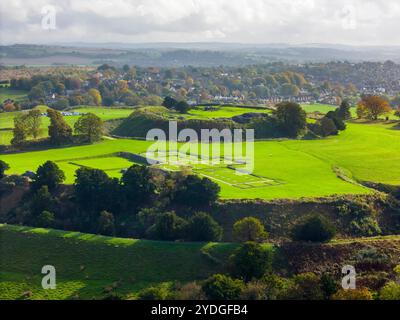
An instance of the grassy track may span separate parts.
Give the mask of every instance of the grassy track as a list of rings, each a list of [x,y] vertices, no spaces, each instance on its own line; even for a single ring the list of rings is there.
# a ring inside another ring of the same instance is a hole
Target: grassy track
[[[224,262],[237,246],[233,244],[176,243],[144,241],[140,240],[112,238],[71,232],[0,225],[0,299],[20,299],[25,291],[32,291],[31,299],[70,299],[78,297],[82,299],[99,298],[106,295],[104,288],[116,286],[115,292],[132,297],[141,289],[148,286],[177,281],[186,282],[203,279],[213,273],[221,271],[222,264],[215,263],[215,259]],[[57,276],[57,290],[45,290],[41,289],[41,270],[44,265],[51,265],[56,268]]]

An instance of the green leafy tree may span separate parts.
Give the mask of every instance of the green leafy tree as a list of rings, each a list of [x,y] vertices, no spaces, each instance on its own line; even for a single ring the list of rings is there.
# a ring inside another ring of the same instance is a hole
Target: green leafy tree
[[[38,86],[33,87],[28,94],[28,97],[31,101],[43,99],[46,97],[46,92],[44,87],[40,85],[36,85]]]
[[[148,202],[155,193],[157,188],[155,183],[153,181],[151,173],[149,169],[145,166],[137,165],[133,165],[124,173],[121,179],[122,189],[123,194],[129,206],[137,207],[141,204]]]
[[[398,118],[400,119],[400,108],[399,108],[395,111],[394,115]]]
[[[34,109],[35,110],[30,110],[27,115],[28,134],[32,136],[35,139],[40,135],[41,131],[42,118],[40,110]]]
[[[32,216],[34,220],[33,223],[35,223],[38,216],[44,212],[44,211],[53,212],[54,209],[56,205],[56,199],[53,197],[49,191],[48,187],[45,185],[39,189],[34,192],[31,198],[29,205],[30,211]]]
[[[48,109],[47,112],[48,116],[50,119],[50,126],[48,127],[48,131],[51,143],[54,145],[61,145],[69,143],[72,141],[72,129],[65,121],[61,113],[57,111],[52,109]]]
[[[298,86],[291,84],[283,84],[281,88],[280,93],[282,96],[289,97],[296,97],[300,94],[300,90],[298,87]]]
[[[318,123],[318,127],[316,131],[318,132],[315,132],[321,136],[325,137],[338,134],[338,130],[333,120],[327,117],[323,117]]]
[[[74,192],[76,201],[80,207],[89,212],[97,216],[98,212],[105,210],[111,212],[120,212],[120,206],[121,193],[119,181],[120,180],[111,178],[103,171],[98,169],[81,168],[76,171],[76,178],[74,186]],[[95,223],[98,221],[91,221]]]
[[[100,91],[96,89],[91,89],[88,91],[88,95],[92,98],[95,105],[97,106],[101,106],[102,104],[102,99]]]
[[[189,175],[180,185],[177,190],[175,194],[175,199],[178,203],[189,206],[189,207],[198,208],[209,205],[213,203],[218,199],[220,190],[220,186],[207,178],[201,178],[197,176],[193,175]]]
[[[28,128],[27,119],[26,115],[20,114],[22,115],[19,115],[14,118],[13,138],[10,143],[14,146],[19,146],[23,144],[26,140],[28,137]]]
[[[196,214],[188,220],[188,224],[186,229],[187,239],[191,241],[220,241],[222,237],[222,228],[209,214],[200,212]]]
[[[179,102],[175,99],[168,96],[164,99],[164,100],[162,104],[165,107],[169,109],[174,109],[178,103]]]
[[[245,287],[244,282],[240,280],[234,279],[228,276],[220,274],[216,274],[207,279],[202,286],[203,291],[209,300],[234,300],[239,299],[240,296]]]
[[[357,301],[364,301],[373,300],[373,296],[369,289],[367,288],[358,288],[354,290],[343,290],[345,289],[340,290],[335,294],[332,297],[333,300]]]
[[[323,290],[321,286],[320,279],[318,276],[313,273],[306,273],[300,274],[295,276],[293,280],[292,286],[288,289],[286,298],[290,300],[324,300],[324,294]]]
[[[57,164],[51,161],[47,161],[46,163],[42,165],[38,168],[35,176],[32,183],[32,189],[37,190],[43,186],[47,186],[50,191],[55,190],[65,179],[65,175],[63,171],[59,168]]]
[[[321,242],[327,242],[331,240],[336,234],[336,230],[333,224],[329,220],[324,217],[319,215],[308,217],[305,221],[298,224],[294,227],[292,236],[294,240],[298,241]]]
[[[16,146],[20,145],[25,142],[28,137],[31,136],[36,139],[40,135],[41,129],[41,112],[35,109],[30,111],[27,113],[21,114],[14,118],[13,139],[11,143]]]
[[[284,102],[277,105],[277,109],[274,113],[279,125],[281,129],[287,136],[295,138],[305,131],[307,124],[306,117],[306,113],[299,104],[290,102]]]
[[[333,295],[339,290],[339,286],[336,280],[331,275],[324,273],[321,277],[320,281],[322,290],[323,290],[325,297],[325,299],[328,299]]]
[[[338,110],[334,111],[331,111],[326,114],[326,118],[327,118],[331,119],[334,123],[336,128],[340,131],[344,131],[346,129],[346,125],[345,123],[338,114]]]
[[[98,233],[103,235],[110,236],[114,236],[115,234],[115,222],[114,215],[111,213],[106,211],[102,211],[100,214],[98,221]]]
[[[35,226],[42,228],[52,228],[54,225],[55,221],[55,217],[54,213],[48,211],[43,211],[37,218],[36,217]]]
[[[167,212],[161,214],[157,216],[155,225],[149,230],[148,236],[153,239],[157,240],[168,241],[174,241],[183,238],[184,232],[186,225],[186,221],[178,216],[173,212]]]
[[[379,296],[380,300],[391,300],[396,301],[400,300],[400,284],[393,281],[388,283],[381,289]]]
[[[190,108],[189,104],[185,101],[181,101],[176,104],[175,109],[182,114],[187,114],[190,109]]]
[[[0,179],[3,179],[5,176],[5,171],[6,171],[11,168],[10,167],[7,163],[2,160],[0,160]]]
[[[147,301],[160,301],[165,300],[168,298],[169,292],[167,288],[163,286],[159,286],[161,287],[152,287],[146,288],[140,291],[138,295],[138,300]]]
[[[76,134],[82,136],[88,142],[92,143],[101,140],[103,133],[103,121],[99,117],[92,113],[87,113],[89,114],[84,115],[78,119],[74,126]]]
[[[352,116],[351,111],[351,106],[348,100],[343,100],[340,106],[337,111],[337,115],[341,118],[339,119],[346,120],[351,119]]]
[[[268,237],[268,233],[266,232],[264,227],[260,220],[256,218],[252,217],[248,217],[243,219],[236,222],[233,227],[233,235],[235,240],[239,242],[247,242],[251,241],[254,242],[262,242]]]
[[[267,272],[271,270],[272,261],[272,257],[269,250],[261,245],[253,242],[247,242],[239,247],[234,254],[230,257],[232,268],[232,274],[234,277],[242,279],[247,282],[255,279],[259,279],[263,277]]]

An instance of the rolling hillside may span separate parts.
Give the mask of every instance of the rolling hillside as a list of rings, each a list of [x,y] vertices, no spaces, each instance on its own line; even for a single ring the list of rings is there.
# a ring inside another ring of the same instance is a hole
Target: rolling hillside
[[[174,282],[186,282],[206,278],[211,274],[222,270],[222,263],[236,248],[236,244],[173,243],[113,238],[70,232],[22,227],[0,225],[0,299],[21,299],[28,291],[30,299],[70,299],[79,298],[84,299],[101,298],[107,295],[108,288],[115,288],[113,291],[131,298],[142,288],[153,285],[166,284]],[[44,265],[52,265],[56,268],[57,276],[57,290],[42,290],[41,285],[41,270]]]

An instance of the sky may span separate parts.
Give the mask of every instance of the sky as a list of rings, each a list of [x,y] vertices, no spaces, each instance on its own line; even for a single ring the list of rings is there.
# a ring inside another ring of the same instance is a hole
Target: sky
[[[356,45],[400,45],[400,0],[214,0],[0,0],[0,44],[24,43],[43,44],[77,42],[100,43],[114,42],[129,43],[160,42],[221,42],[266,44],[273,43],[302,44],[321,43]]]

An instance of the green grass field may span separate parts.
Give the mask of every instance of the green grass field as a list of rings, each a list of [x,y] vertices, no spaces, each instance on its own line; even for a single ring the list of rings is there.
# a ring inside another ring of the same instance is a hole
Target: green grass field
[[[145,287],[163,284],[167,285],[176,282],[186,282],[205,279],[211,274],[221,272],[223,264],[238,245],[232,244],[178,243],[145,241],[141,240],[110,238],[101,236],[62,231],[0,225],[0,299],[22,299],[24,292],[30,291],[32,295],[29,299],[84,299],[101,298],[107,295],[105,288],[116,288],[112,291],[133,299],[138,291]],[[56,268],[57,282],[57,290],[43,290],[41,286],[42,275],[41,270],[44,265],[51,265]]]
[[[359,185],[342,180],[337,176],[336,171],[346,172],[350,179],[396,185],[400,185],[400,132],[394,123],[383,123],[349,123],[347,130],[336,136],[320,140],[312,140],[256,141],[254,163],[255,167],[253,175],[239,176],[226,165],[221,168],[195,164],[192,159],[180,159],[180,163],[166,163],[162,167],[169,170],[179,170],[181,165],[191,166],[194,172],[200,175],[209,177],[222,186],[221,197],[227,199],[243,198],[250,199],[258,198],[265,199],[315,197],[346,194],[368,194],[370,190]],[[119,177],[122,169],[128,168],[133,163],[117,156],[119,152],[127,152],[135,154],[144,154],[150,145],[150,142],[123,139],[106,140],[93,145],[7,155],[0,155],[0,158],[11,165],[10,173],[21,174],[28,170],[36,170],[38,166],[49,160],[55,161],[67,174],[67,183],[73,183],[75,171],[82,166],[105,170],[110,176]],[[94,112],[105,120],[127,117],[133,110],[126,109],[92,108],[87,107],[78,109],[81,113]],[[2,113],[0,117],[0,139],[10,139],[11,135],[6,129],[12,126],[14,114]],[[234,107],[224,107],[216,112],[231,112]],[[66,117],[67,122],[72,125],[78,117]],[[328,106],[317,105],[308,107],[323,109]],[[237,112],[250,111],[244,108],[238,108]],[[193,110],[209,114],[209,111]],[[45,118],[44,126],[48,125]]]
[[[308,113],[312,113],[317,112],[324,114],[326,114],[331,111],[333,111],[338,108],[337,106],[320,104],[310,104],[308,105],[302,105],[303,109]],[[390,120],[398,120],[398,117],[394,116],[394,110],[393,112],[380,116],[379,118],[384,120],[387,116]],[[352,117],[357,118],[357,111],[356,107],[352,107],[350,111],[351,111]]]
[[[254,175],[273,182],[269,186],[246,189],[242,189],[232,184],[233,179],[238,179],[232,169],[232,177],[227,177],[226,171],[211,170],[206,174],[222,186],[221,197],[227,199],[234,199],[243,198],[250,199],[259,198],[263,199],[317,197],[344,194],[359,194],[370,193],[369,189],[345,181],[337,177],[334,168],[338,167],[348,173],[349,177],[359,181],[370,181],[396,185],[400,185],[400,130],[396,130],[393,124],[365,124],[349,123],[347,130],[336,136],[321,140],[264,141],[256,142],[255,151],[255,166]],[[115,168],[106,157],[122,152],[128,152],[136,154],[145,153],[150,144],[149,142],[123,139],[117,140],[108,140],[92,145],[41,151],[0,156],[0,158],[10,164],[12,169],[7,172],[20,174],[28,170],[35,170],[41,164],[47,160],[56,161],[66,173],[68,183],[72,183],[77,166],[70,163],[77,162],[81,165],[102,168],[106,170],[119,169],[111,172],[113,177],[120,175],[119,170],[131,164],[122,158],[117,161]]]
[[[207,111],[205,107],[198,107],[189,111],[188,115],[185,115],[185,118],[192,119],[209,119],[226,118],[230,118],[247,113],[271,113],[271,110],[267,109],[261,109],[237,107],[225,106],[220,106],[214,111]]]
[[[318,112],[325,114],[329,112],[329,111],[333,111],[338,108],[337,107],[337,106],[321,104],[304,104],[306,105],[302,105],[303,108],[307,113],[311,113]]]
[[[2,103],[6,100],[8,99],[16,101],[20,101],[25,99],[26,97],[27,99],[27,93],[26,91],[18,90],[14,90],[7,87],[0,87],[0,103]]]

